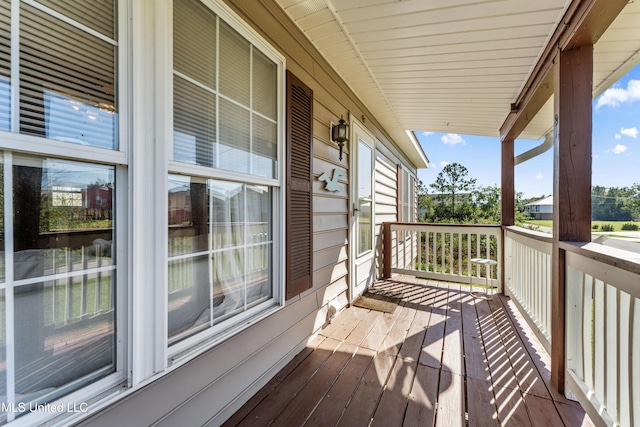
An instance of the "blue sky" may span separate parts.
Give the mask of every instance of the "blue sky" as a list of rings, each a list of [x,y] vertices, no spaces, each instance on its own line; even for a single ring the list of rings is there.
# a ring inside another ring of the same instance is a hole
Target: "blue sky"
[[[592,178],[593,185],[611,186],[620,187],[640,183],[640,64],[634,68],[593,102],[593,128],[592,151],[593,155]],[[499,138],[452,134],[431,133],[426,129],[415,133],[430,161],[430,169],[418,170],[418,178],[427,185],[434,182],[442,167],[448,163],[457,162],[467,167],[470,178],[477,178],[477,185],[500,185],[500,145]],[[552,194],[553,172],[553,148],[537,157],[517,166],[515,170],[515,183],[516,191],[524,193],[525,198]],[[541,143],[543,141],[516,140],[515,150],[516,156]]]

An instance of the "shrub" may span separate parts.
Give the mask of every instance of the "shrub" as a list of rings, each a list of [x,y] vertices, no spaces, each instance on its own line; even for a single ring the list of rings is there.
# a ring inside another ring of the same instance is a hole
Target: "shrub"
[[[611,224],[602,224],[601,229],[602,231],[606,232],[610,232],[614,231],[614,226]]]
[[[599,225],[597,224],[593,224],[592,226],[592,230],[597,231],[599,229]]]
[[[627,231],[638,231],[640,227],[636,224],[632,223],[626,223],[622,225],[622,230]]]

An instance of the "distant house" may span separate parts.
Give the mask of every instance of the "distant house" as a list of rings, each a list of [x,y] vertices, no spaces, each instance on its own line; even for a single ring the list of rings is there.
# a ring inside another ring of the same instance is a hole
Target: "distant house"
[[[526,204],[524,207],[525,212],[529,213],[534,219],[539,219],[543,220],[548,219],[553,219],[553,196],[548,196],[548,197],[541,199],[537,201]]]

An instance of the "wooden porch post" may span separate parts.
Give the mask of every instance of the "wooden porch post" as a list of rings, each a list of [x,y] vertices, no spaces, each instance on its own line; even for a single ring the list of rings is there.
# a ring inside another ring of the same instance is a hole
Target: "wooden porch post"
[[[515,212],[514,205],[514,138],[508,137],[502,141],[501,156],[502,156],[501,163],[502,167],[501,178],[501,224],[504,226],[510,226],[514,225]]]
[[[555,59],[554,76],[554,174],[552,284],[551,371],[552,383],[559,392],[564,392],[565,361],[565,278],[566,272],[564,251],[559,248],[560,241],[576,241],[589,242],[591,237],[592,103],[593,56],[593,45],[586,45],[559,52]]]
[[[391,278],[392,274],[392,268],[391,264],[392,258],[392,234],[391,227],[392,223],[386,221],[383,225],[383,278]]]
[[[501,147],[501,224],[503,228],[501,231],[501,238],[503,248],[500,262],[501,276],[501,285],[502,293],[505,294],[506,286],[505,262],[506,252],[504,249],[504,226],[511,226],[515,224],[515,218],[514,195],[515,191],[514,180],[514,137],[508,136],[502,140]]]

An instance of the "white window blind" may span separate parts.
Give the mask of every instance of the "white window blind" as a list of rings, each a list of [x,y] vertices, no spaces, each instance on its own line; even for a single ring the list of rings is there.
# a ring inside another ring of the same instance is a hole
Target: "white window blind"
[[[277,65],[237,31],[196,0],[174,1],[174,124],[173,156],[176,161],[269,178],[277,178]]]
[[[11,127],[10,102],[11,102],[10,95],[11,91],[10,82],[10,26],[11,19],[10,12],[10,0],[0,0],[0,131],[9,131]]]
[[[115,67],[116,41],[105,35],[87,30],[82,22],[91,23],[91,17],[96,5],[87,9],[75,7],[73,14],[65,19],[49,13],[53,11],[21,2],[20,12],[20,132],[73,143],[109,149],[117,149],[117,121]],[[114,32],[113,12],[115,7],[112,0],[110,8],[112,22],[107,31],[111,36]],[[67,2],[58,1],[51,4],[63,12]],[[98,21],[96,25],[100,30],[106,23]],[[81,22],[68,22],[75,17]],[[104,6],[107,2],[97,2]]]

